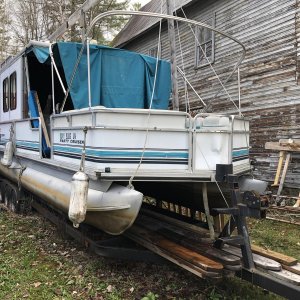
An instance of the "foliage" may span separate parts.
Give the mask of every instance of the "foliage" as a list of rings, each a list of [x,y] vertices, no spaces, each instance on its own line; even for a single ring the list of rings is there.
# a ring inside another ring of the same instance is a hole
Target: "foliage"
[[[145,296],[140,300],[155,300],[159,298],[159,297],[158,295],[151,292],[148,292],[146,296]]]

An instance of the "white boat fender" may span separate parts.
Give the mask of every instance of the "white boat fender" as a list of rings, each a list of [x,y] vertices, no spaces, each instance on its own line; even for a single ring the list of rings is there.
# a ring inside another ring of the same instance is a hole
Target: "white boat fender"
[[[78,228],[80,223],[81,223],[85,220],[87,208],[88,191],[89,185],[89,179],[88,175],[81,171],[78,171],[78,172],[74,174],[72,178],[71,189],[69,209],[68,214],[70,221],[72,221],[75,228]]]
[[[5,148],[3,158],[1,160],[2,165],[7,166],[5,167],[10,167],[12,163],[13,159],[14,149],[13,143],[12,141],[8,141],[5,145]]]

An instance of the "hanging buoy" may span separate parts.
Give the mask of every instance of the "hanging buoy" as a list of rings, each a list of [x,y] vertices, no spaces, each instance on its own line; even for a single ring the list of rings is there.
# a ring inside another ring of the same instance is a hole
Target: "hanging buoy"
[[[85,220],[87,207],[88,192],[89,184],[89,178],[84,172],[80,171],[78,171],[78,172],[74,174],[72,178],[71,189],[70,201],[68,214],[69,218],[73,223],[74,227],[78,228],[80,223],[81,223]]]
[[[89,183],[89,179],[88,175],[84,173],[85,159],[86,137],[87,131],[87,127],[83,128],[84,136],[84,141],[81,159],[80,167],[78,172],[74,174],[72,178],[71,189],[69,209],[68,214],[70,221],[72,221],[74,227],[78,228],[80,224],[85,220],[87,208],[88,193]]]
[[[13,154],[14,150],[13,143],[12,141],[8,141],[5,146],[4,154],[2,159],[1,160],[2,165],[7,166],[5,167],[10,167],[12,163],[13,159]]]

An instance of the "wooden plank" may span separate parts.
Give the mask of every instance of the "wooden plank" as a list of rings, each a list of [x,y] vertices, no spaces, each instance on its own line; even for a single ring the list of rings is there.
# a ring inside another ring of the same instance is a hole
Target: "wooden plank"
[[[289,266],[282,264],[283,269],[285,269],[293,273],[300,275],[300,263],[297,263],[297,264],[293,266]]]
[[[200,254],[222,263],[222,264],[226,265],[237,266],[241,266],[241,260],[237,256],[231,255],[221,250],[214,248],[210,239],[204,238],[199,235],[177,226],[171,225],[167,223],[150,218],[144,215],[140,215],[136,221],[135,224],[142,227],[152,231],[174,242],[183,246]]]
[[[298,261],[294,258],[277,252],[267,249],[265,249],[256,245],[251,245],[252,252],[267,257],[276,261],[283,264],[290,266],[296,265]]]
[[[284,151],[280,151],[278,165],[275,178],[273,183],[272,186],[277,186],[279,182],[281,172],[284,159],[286,155],[286,152]]]
[[[194,265],[207,271],[214,271],[214,272],[223,270],[223,265],[194,251],[182,246],[175,243],[167,239],[163,238],[158,238],[156,245],[161,248],[193,264]]]
[[[282,219],[271,217],[268,216],[265,218],[271,220],[285,223],[289,224],[300,225],[300,222],[290,220],[290,221]]]
[[[282,269],[281,264],[274,260],[257,254],[253,254],[253,260],[256,266],[256,267],[260,267],[264,269],[276,271],[280,271]],[[224,246],[222,250],[235,255],[239,257],[242,257],[241,249],[233,246],[225,245]]]
[[[47,147],[51,147],[51,145],[47,129],[46,127],[44,118],[40,103],[38,96],[36,91],[35,90],[34,96],[36,101],[39,114],[39,115],[41,122],[42,129],[47,146]]]
[[[143,246],[148,249],[156,253],[170,261],[187,270],[198,276],[203,278],[207,277],[214,278],[221,278],[221,273],[219,272],[223,270],[218,267],[215,271],[209,271],[199,267],[199,266],[194,264],[191,260],[185,260],[185,256],[179,253],[169,252],[169,247],[173,247],[175,245],[165,245],[165,248],[161,247],[157,244],[157,236],[152,236],[151,233],[149,237],[149,231],[140,228],[134,225],[130,229],[125,232],[125,236],[135,241]],[[208,266],[211,270],[218,265],[216,262],[210,263],[211,260],[205,259],[204,265]],[[176,254],[180,254],[179,256]]]
[[[157,219],[153,219],[148,217],[144,215],[139,215],[135,223],[136,224],[140,226],[145,227],[150,230],[152,231],[159,232],[163,231],[174,232],[183,236],[187,236],[188,237],[194,241],[198,241],[203,243],[207,243],[211,244],[212,243],[211,239],[201,232],[197,233],[191,231],[187,228],[183,228],[174,224],[170,224],[161,220]]]
[[[278,206],[273,206],[273,205],[269,207],[268,210],[282,211],[287,212],[293,213],[295,214],[299,213],[300,215],[300,209],[299,207],[291,206],[282,206],[284,207]],[[285,198],[284,198],[282,199],[287,199]]]
[[[293,207],[296,208],[300,208],[300,193],[299,191],[299,195],[297,200]]]
[[[191,239],[181,234],[176,233],[166,229],[163,229],[158,232],[167,238],[168,238],[174,242],[179,244],[194,251],[214,260],[218,261],[225,265],[240,265],[241,267],[241,262],[240,258],[234,255],[229,254],[212,246],[212,243],[207,243],[196,240]]]
[[[210,271],[217,271],[223,269],[223,265],[194,251],[183,246],[177,244],[177,242],[174,242],[169,239],[164,237],[159,231],[153,231],[150,226],[149,230],[149,224],[145,224],[145,227],[137,224],[135,230],[143,234],[143,238],[148,240],[157,246],[183,259],[192,263],[205,270]]]
[[[287,151],[296,152],[300,152],[300,145],[291,143],[282,144],[282,145],[277,142],[269,142],[265,143],[265,149],[270,150]]]
[[[198,234],[202,235],[204,237],[209,237],[209,233],[208,230],[192,224],[187,223],[183,221],[157,213],[153,211],[144,209],[142,207],[141,212],[142,213],[151,217],[156,218],[161,221],[177,226],[195,233]]]
[[[272,271],[268,271],[268,273],[275,277],[291,283],[299,286],[300,284],[300,275],[298,275],[287,270],[283,270],[279,272]]]
[[[289,164],[291,156],[291,154],[289,151],[286,156],[285,162],[283,170],[281,177],[281,178],[278,190],[277,192],[276,201],[277,202],[279,201],[279,197],[282,191],[284,184],[286,176],[288,169]]]

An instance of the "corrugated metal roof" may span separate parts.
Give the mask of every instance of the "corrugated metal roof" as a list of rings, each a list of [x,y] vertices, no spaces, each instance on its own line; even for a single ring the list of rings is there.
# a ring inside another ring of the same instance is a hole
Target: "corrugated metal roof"
[[[112,44],[116,47],[121,47],[144,32],[150,29],[158,23],[159,19],[155,18],[135,16],[132,16],[129,20],[125,26],[115,38]],[[167,8],[165,0],[152,0],[140,9],[142,11],[167,14]],[[174,0],[174,11],[178,11],[182,7],[189,5],[198,0]]]

